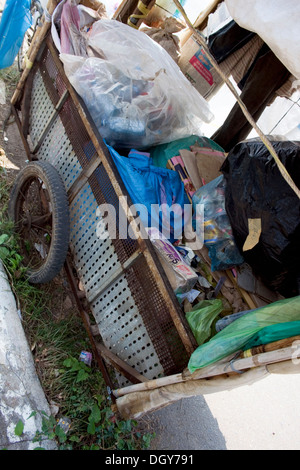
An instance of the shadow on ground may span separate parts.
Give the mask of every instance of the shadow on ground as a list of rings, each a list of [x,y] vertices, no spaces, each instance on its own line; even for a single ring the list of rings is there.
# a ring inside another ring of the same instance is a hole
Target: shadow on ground
[[[217,420],[213,416],[203,396],[189,398],[183,399],[157,411],[150,414],[147,418],[153,428],[155,428],[156,436],[151,445],[151,450],[226,450],[226,443],[224,437],[219,428]]]

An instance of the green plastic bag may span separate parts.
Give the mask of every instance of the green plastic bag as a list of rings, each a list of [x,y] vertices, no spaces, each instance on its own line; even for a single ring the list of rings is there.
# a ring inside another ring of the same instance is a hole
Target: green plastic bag
[[[257,309],[238,319],[218,333],[207,342],[198,347],[192,354],[188,364],[188,368],[191,373],[198,369],[202,368],[222,359],[231,354],[240,350],[263,328],[270,325],[295,321],[300,321],[300,296],[288,299],[284,299],[265,306],[261,308]]]
[[[300,321],[294,321],[292,322],[282,323],[268,326],[259,331],[243,348],[244,351],[252,348],[256,346],[262,345],[277,341],[294,336],[300,335]]]
[[[199,345],[203,344],[211,335],[212,325],[213,322],[221,311],[223,310],[223,302],[219,299],[214,299],[210,300],[204,300],[195,305],[191,311],[186,313],[186,318],[196,340]]]

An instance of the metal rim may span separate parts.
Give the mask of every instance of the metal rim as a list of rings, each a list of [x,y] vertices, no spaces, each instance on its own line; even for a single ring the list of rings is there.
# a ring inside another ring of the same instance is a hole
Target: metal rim
[[[52,219],[52,208],[49,193],[43,181],[38,176],[31,176],[23,184],[17,196],[15,211],[15,219],[17,231],[20,237],[20,248],[23,258],[23,262],[26,267],[30,268],[31,272],[38,271],[45,263],[50,252],[51,248],[53,230]]]

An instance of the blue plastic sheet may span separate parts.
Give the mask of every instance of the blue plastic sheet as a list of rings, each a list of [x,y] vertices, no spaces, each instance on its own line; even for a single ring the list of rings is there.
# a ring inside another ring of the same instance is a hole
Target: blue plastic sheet
[[[30,10],[31,0],[7,0],[2,15],[0,25],[0,69],[10,67],[13,63],[23,42],[25,33],[32,24],[32,16]]]
[[[113,159],[128,192],[130,198],[135,207],[144,226],[157,228],[168,240],[172,242],[181,237],[185,223],[185,217],[184,211],[191,207],[186,195],[183,184],[178,173],[174,171],[162,168],[155,167],[149,154],[133,150],[130,151],[128,157],[121,156],[113,147],[108,146]],[[190,215],[189,213],[186,217],[188,219]]]

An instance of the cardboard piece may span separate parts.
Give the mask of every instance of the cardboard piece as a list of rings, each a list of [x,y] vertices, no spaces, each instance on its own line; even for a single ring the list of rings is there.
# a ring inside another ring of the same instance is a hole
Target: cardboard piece
[[[251,250],[254,246],[256,246],[259,241],[262,229],[261,226],[261,220],[260,218],[256,218],[254,219],[248,219],[248,226],[249,232],[246,240],[243,247],[243,251]]]
[[[192,146],[191,149],[195,156],[196,164],[198,169],[198,173],[202,181],[203,185],[208,183],[216,178],[221,175],[220,169],[226,157],[226,154],[220,151],[217,151],[208,147],[202,147]]]
[[[181,49],[181,53],[178,64],[182,72],[204,98],[209,99],[218,91],[223,83],[223,80],[212,65],[201,45],[197,41],[196,35],[192,35],[186,42]]]
[[[188,173],[181,156],[175,156],[168,160],[167,167],[168,168],[178,172],[181,179],[184,185],[185,191],[191,203],[192,199],[192,198],[196,190]]]
[[[181,149],[183,150],[180,150],[180,155],[183,161],[184,165],[193,185],[196,190],[203,186],[203,183],[199,174],[195,153],[185,149]]]

